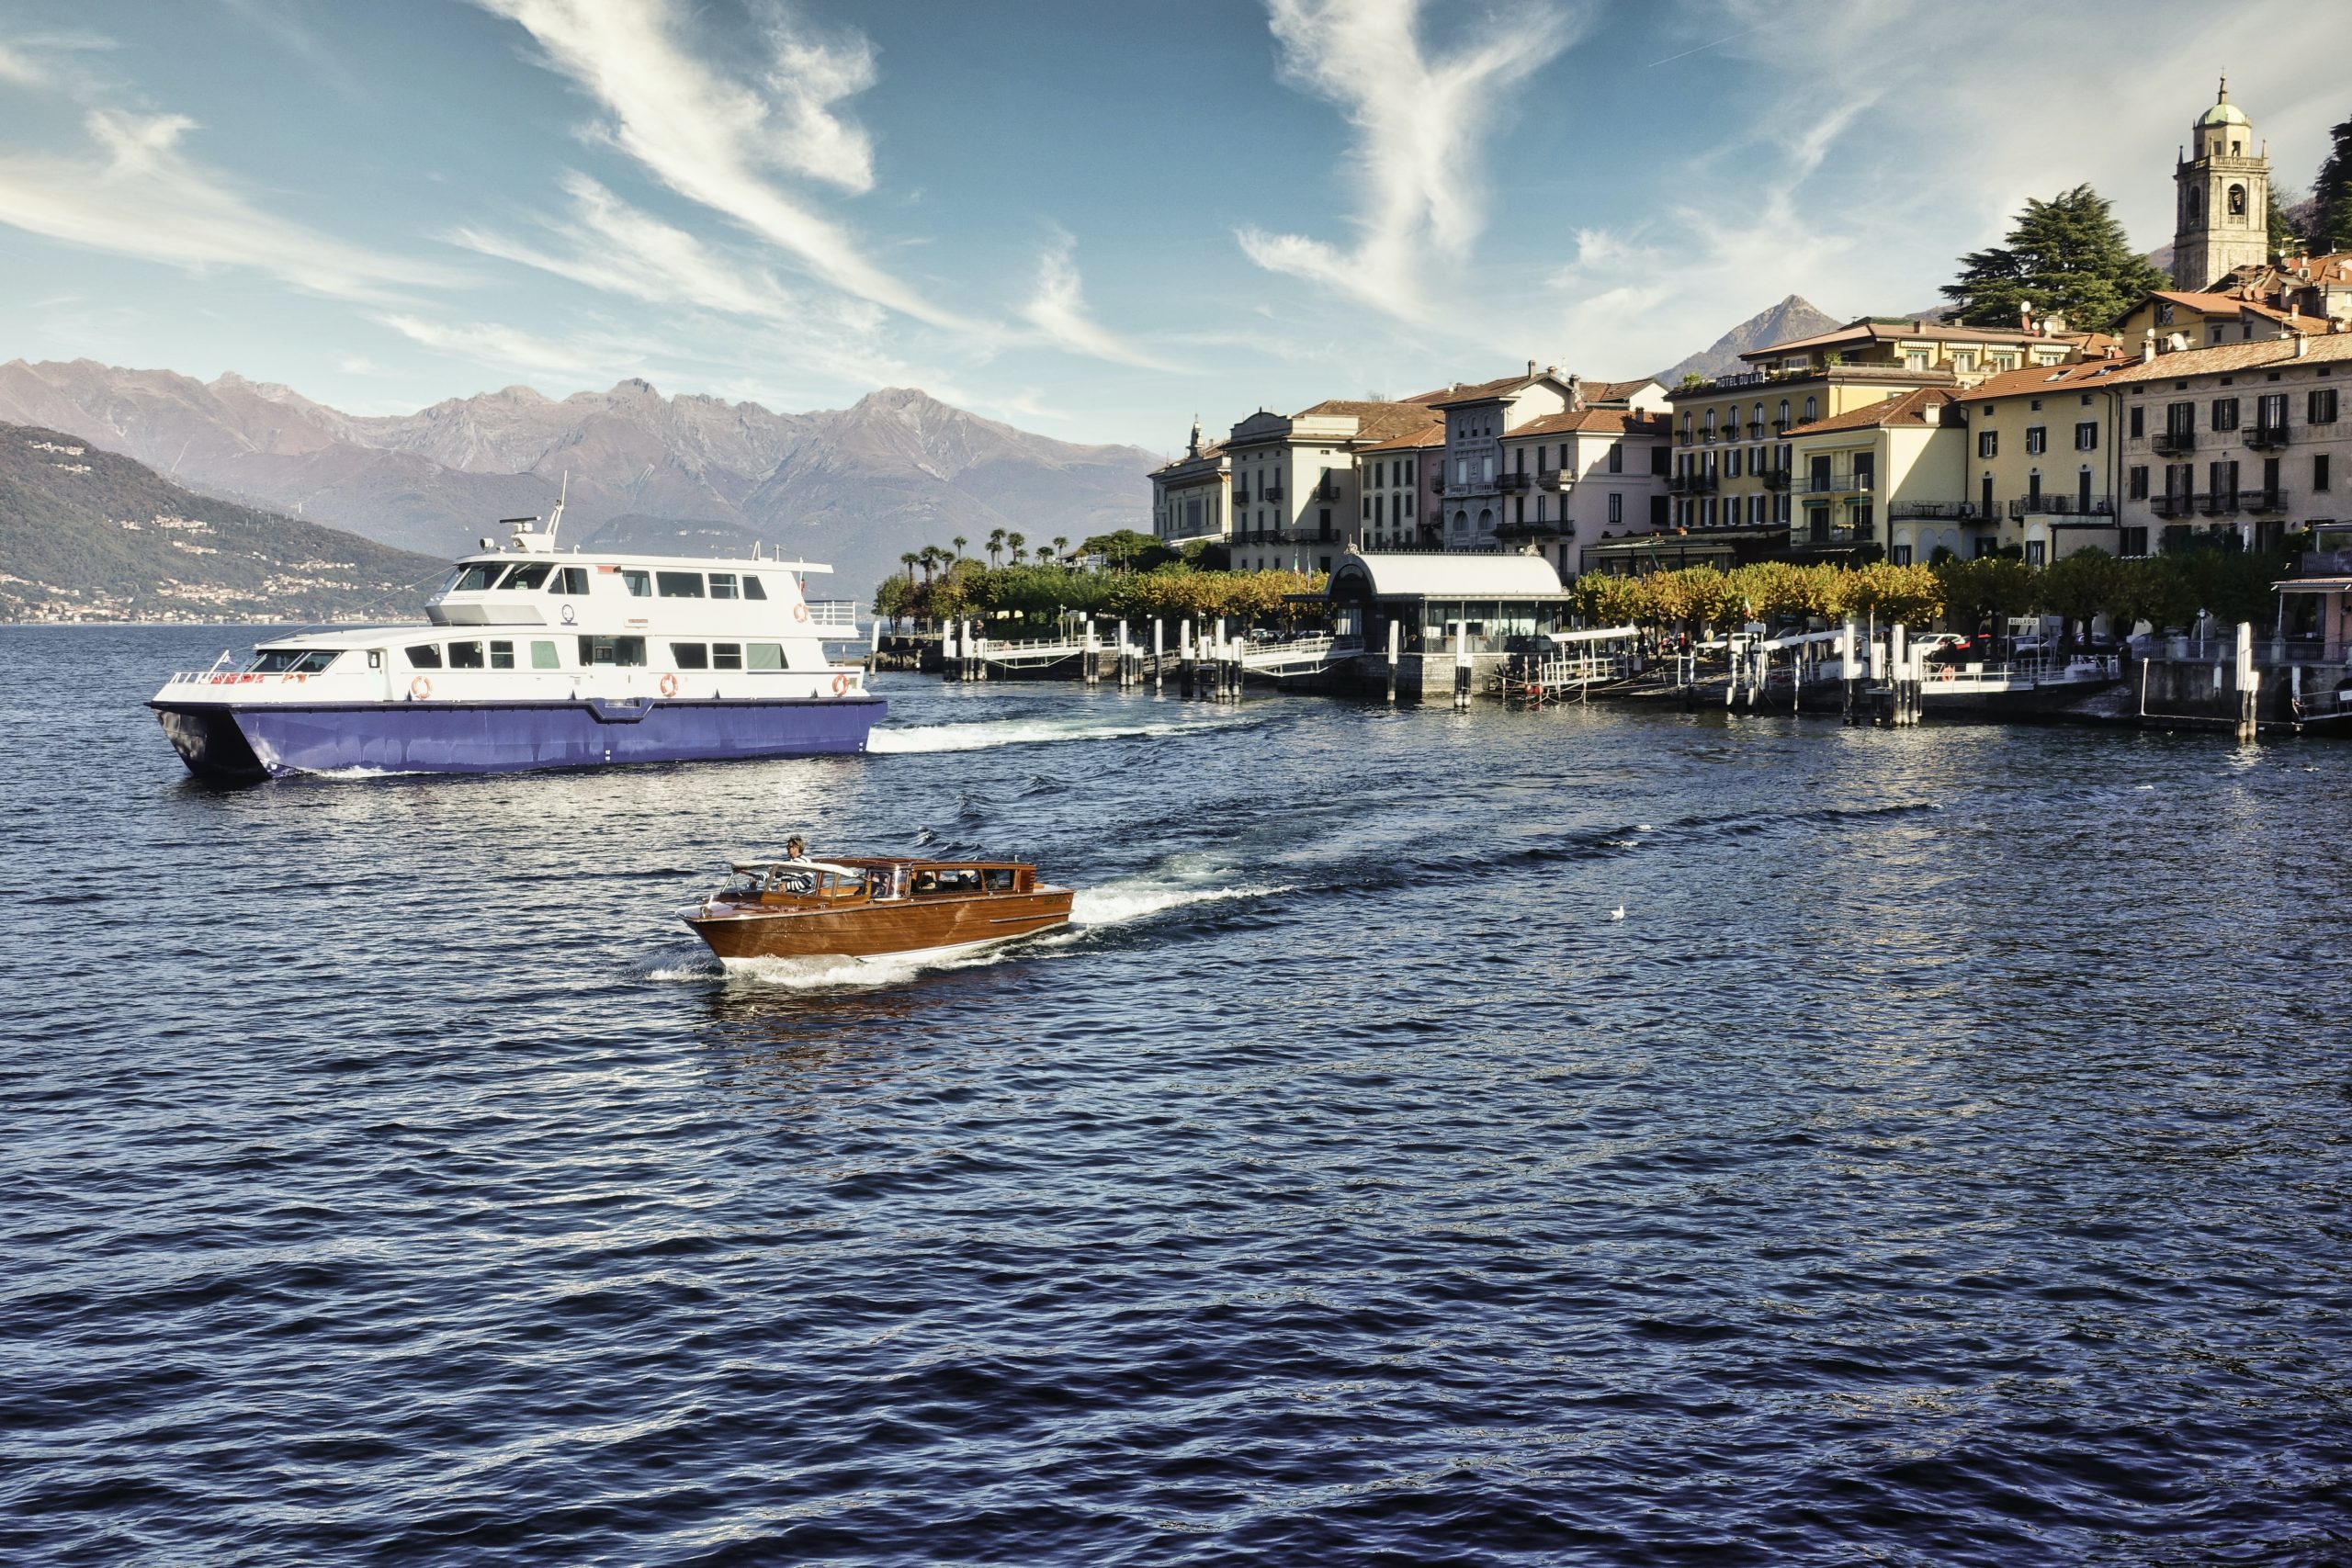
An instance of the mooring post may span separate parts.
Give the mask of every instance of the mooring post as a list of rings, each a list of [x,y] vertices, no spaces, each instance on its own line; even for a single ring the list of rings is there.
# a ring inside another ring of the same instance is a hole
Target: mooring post
[[[2260,678],[2254,666],[2253,629],[2250,622],[2240,622],[2237,630],[2235,675],[2239,702],[2239,719],[2236,738],[2241,744],[2252,743],[2257,739],[2258,695]]]
[[[1458,711],[1467,709],[1470,705],[1473,668],[1473,658],[1468,641],[1465,620],[1454,623],[1453,707]]]
[[[1387,626],[1387,652],[1385,683],[1387,705],[1392,706],[1396,703],[1398,680],[1398,667],[1400,657],[1400,623],[1392,616]]]
[[[1910,664],[1906,626],[1898,622],[1892,626],[1890,634],[1890,663],[1892,667],[1895,698],[1894,721],[1896,726],[1905,726],[1913,721],[1909,706],[1910,693],[1908,678]]]
[[[1843,720],[1849,725],[1853,723],[1857,678],[1858,642],[1856,623],[1849,619],[1843,625],[1838,644],[1843,690]]]
[[[1196,676],[1194,665],[1193,632],[1192,620],[1188,617],[1180,621],[1179,649],[1180,694],[1182,700],[1192,700],[1195,694]]]
[[[1154,676],[1154,688],[1156,694],[1164,690],[1163,648],[1163,624],[1160,617],[1154,617],[1152,624],[1152,665]]]

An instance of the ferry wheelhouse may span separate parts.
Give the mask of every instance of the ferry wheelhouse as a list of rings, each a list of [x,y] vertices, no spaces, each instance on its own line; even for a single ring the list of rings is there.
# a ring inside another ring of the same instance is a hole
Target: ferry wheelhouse
[[[198,775],[232,780],[349,771],[481,773],[655,761],[861,752],[887,705],[865,691],[863,667],[832,663],[803,592],[801,577],[830,566],[764,558],[726,560],[556,550],[560,506],[543,530],[536,518],[508,520],[510,538],[461,559],[425,606],[430,624],[304,632],[259,643],[248,661],[174,674],[148,703],[188,768]]]
[[[749,861],[733,863],[731,882],[680,915],[724,963],[765,959],[908,957],[921,959],[950,955],[1047,931],[1069,923],[1074,891],[1042,882],[1034,864],[1017,861],[954,861],[890,857],[843,857],[834,860]]]

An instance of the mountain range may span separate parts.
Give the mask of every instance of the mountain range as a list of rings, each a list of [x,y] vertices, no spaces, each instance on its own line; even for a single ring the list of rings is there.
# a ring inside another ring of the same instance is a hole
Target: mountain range
[[[1738,355],[1774,344],[1814,335],[1845,324],[1843,321],[1830,316],[1801,297],[1792,294],[1777,304],[1736,325],[1708,347],[1657,373],[1657,378],[1670,390],[1687,375],[1694,374],[1709,378],[1747,369]]]
[[[208,382],[169,371],[119,368],[86,360],[0,365],[0,420],[45,427],[143,461],[192,490],[341,527],[379,543],[447,559],[469,548],[502,517],[548,513],[568,479],[565,535],[581,542],[733,553],[755,538],[785,553],[835,565],[838,575],[815,592],[862,597],[908,550],[965,536],[977,548],[994,529],[1023,533],[1032,544],[1148,524],[1148,470],[1160,460],[1136,446],[1067,444],[968,413],[910,388],[877,390],[848,409],[794,414],[707,396],[665,397],[642,379],[554,400],[521,385],[390,416],[349,415],[282,387],[226,373]]]
[[[345,532],[193,493],[136,461],[54,429],[0,423],[0,620],[113,619],[325,620],[368,616],[390,619],[415,615],[426,580],[442,572],[443,559],[391,549]]]

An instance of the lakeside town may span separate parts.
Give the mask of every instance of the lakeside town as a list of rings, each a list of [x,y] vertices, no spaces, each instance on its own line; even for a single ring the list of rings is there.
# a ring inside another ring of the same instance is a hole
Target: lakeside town
[[[876,597],[877,614],[928,623],[1014,621],[1024,637],[1072,615],[1296,621],[1323,594],[1326,628],[1376,657],[1386,621],[1403,618],[1402,651],[1470,649],[1497,662],[1528,637],[1618,622],[1681,635],[1738,626],[1823,633],[1842,617],[1936,622],[2001,658],[2022,632],[2039,654],[2129,652],[2195,665],[2157,682],[2174,699],[2193,700],[2208,661],[2235,662],[2234,626],[2250,628],[2252,662],[2270,672],[2266,717],[2334,717],[2352,639],[2352,517],[2335,502],[2352,436],[2338,382],[2352,374],[2352,249],[2313,249],[2274,206],[2269,152],[2225,83],[2191,122],[2174,167],[2177,217],[2168,277],[2127,246],[2105,203],[2085,186],[2029,207],[2007,249],[1973,255],[1945,313],[1870,318],[1743,352],[1733,374],[1608,381],[1531,360],[1511,374],[1389,398],[1330,399],[1285,414],[1259,408],[1212,438],[1196,419],[1182,456],[1150,474],[1153,536],[1086,542],[1081,565],[1161,565],[1156,581],[1076,584],[1068,550],[1001,569],[942,550],[916,554]],[[2233,715],[2241,705],[2230,680],[2202,679]],[[2314,211],[2324,240],[2330,172]],[[2075,270],[2052,278],[2052,254]]]

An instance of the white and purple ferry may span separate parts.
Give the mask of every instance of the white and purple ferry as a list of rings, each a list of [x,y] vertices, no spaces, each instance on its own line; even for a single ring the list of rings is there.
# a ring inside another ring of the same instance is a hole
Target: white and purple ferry
[[[866,692],[863,667],[833,664],[801,587],[801,576],[831,568],[798,561],[665,558],[555,548],[560,506],[541,530],[537,518],[507,520],[509,541],[462,558],[426,606],[430,625],[304,632],[258,643],[249,662],[174,674],[149,703],[189,769],[199,776],[245,781],[295,773],[401,772],[481,773],[658,761],[862,752],[887,704]]]

